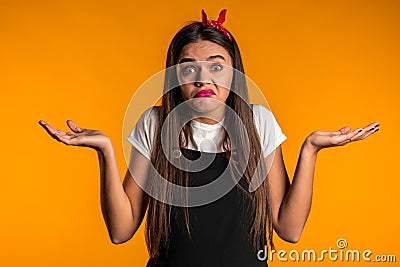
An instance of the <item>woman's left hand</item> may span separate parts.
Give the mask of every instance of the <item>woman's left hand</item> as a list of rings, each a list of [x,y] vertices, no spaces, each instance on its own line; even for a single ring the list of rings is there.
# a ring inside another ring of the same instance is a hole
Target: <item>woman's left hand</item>
[[[359,128],[353,131],[350,131],[351,128],[348,125],[334,132],[320,131],[316,131],[309,135],[306,139],[305,144],[311,147],[317,152],[324,148],[338,146],[342,146],[347,144],[351,142],[362,140],[366,138],[374,133],[379,130],[378,125],[379,127],[379,122],[374,122],[363,128]]]

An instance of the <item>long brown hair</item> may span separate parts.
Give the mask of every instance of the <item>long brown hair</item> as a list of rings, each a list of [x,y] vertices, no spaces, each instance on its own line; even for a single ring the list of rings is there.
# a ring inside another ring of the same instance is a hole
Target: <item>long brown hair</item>
[[[174,37],[170,44],[167,55],[166,64],[167,69],[178,63],[180,53],[185,45],[202,40],[211,41],[225,48],[231,56],[233,68],[243,75],[233,75],[230,93],[225,104],[232,109],[239,117],[232,116],[224,118],[227,125],[235,129],[236,133],[229,136],[225,131],[222,141],[225,151],[247,152],[249,156],[248,162],[238,157],[238,164],[248,186],[253,176],[263,179],[262,175],[266,175],[264,163],[262,159],[262,152],[259,135],[255,126],[252,110],[249,104],[248,90],[244,76],[244,69],[238,45],[232,35],[232,42],[221,31],[209,26],[204,26],[199,22],[195,22],[182,28]],[[162,251],[167,252],[171,236],[172,212],[176,207],[162,202],[153,198],[150,198],[146,224],[146,241],[150,257],[157,257]],[[253,192],[245,191],[252,201],[253,218],[249,236],[252,241],[253,251],[264,247],[266,234],[266,222],[268,226],[268,245],[273,246],[272,237],[273,231],[271,209],[269,203],[269,190],[268,183],[265,179],[262,184]],[[161,125],[172,133],[182,119],[175,115],[166,122],[167,116],[180,104],[184,102],[175,75],[166,75],[164,85],[164,93],[162,97],[162,105],[157,109],[158,119],[158,125]],[[151,156],[151,162],[159,174],[171,183],[184,186],[188,184],[187,174],[170,163],[163,151],[161,143],[161,127],[158,127]],[[194,144],[191,126],[187,122],[179,134],[179,143],[181,147],[185,147],[190,139]],[[188,208],[183,206],[178,214],[184,217],[187,229],[190,236]],[[167,146],[167,151],[173,151],[173,141],[167,133],[163,146]],[[162,189],[164,195],[172,194],[167,187]],[[244,127],[236,127],[239,123],[243,123]],[[261,164],[261,172],[257,164]],[[182,195],[183,200],[186,195]],[[247,134],[248,138],[244,138]]]

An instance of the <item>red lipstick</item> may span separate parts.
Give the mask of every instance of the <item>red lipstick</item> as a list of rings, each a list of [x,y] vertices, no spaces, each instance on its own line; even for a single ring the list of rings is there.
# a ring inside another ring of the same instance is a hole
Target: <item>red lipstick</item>
[[[202,90],[197,93],[194,97],[208,97],[216,94],[214,92],[212,89],[204,89],[206,90]]]

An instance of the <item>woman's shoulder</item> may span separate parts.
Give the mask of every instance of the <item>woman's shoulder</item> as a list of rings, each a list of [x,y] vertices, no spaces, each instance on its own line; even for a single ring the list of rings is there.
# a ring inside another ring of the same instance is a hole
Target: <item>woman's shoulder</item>
[[[266,117],[272,115],[272,113],[270,109],[261,104],[251,104],[252,106],[253,111],[253,115],[255,115],[256,119],[261,119]]]
[[[151,133],[155,131],[157,129],[158,125],[158,115],[160,111],[160,107],[158,106],[151,106],[141,113],[141,114],[134,128],[135,131],[139,133],[145,133],[151,135]]]
[[[263,154],[264,158],[266,157],[287,138],[285,134],[282,131],[274,115],[270,109],[260,104],[253,104],[253,111],[254,119],[259,135],[263,150]]]
[[[141,114],[139,121],[140,122],[144,123],[142,124],[151,125],[157,123],[158,119],[158,115],[161,110],[161,107],[159,106],[152,106],[148,108]]]
[[[158,114],[160,110],[160,106],[152,106],[143,111],[139,119],[131,132],[127,138],[130,143],[142,154],[147,158],[150,159],[151,155],[151,150],[153,146],[153,143],[158,125]]]
[[[265,106],[261,104],[253,104],[253,112],[254,120],[257,126],[261,132],[264,132],[268,127],[269,131],[276,127],[275,131],[276,130],[280,131],[280,127],[274,115],[270,109],[270,108]]]
[[[149,118],[157,118],[158,115],[161,110],[161,106],[152,106],[148,108],[142,113],[141,117],[142,116]]]

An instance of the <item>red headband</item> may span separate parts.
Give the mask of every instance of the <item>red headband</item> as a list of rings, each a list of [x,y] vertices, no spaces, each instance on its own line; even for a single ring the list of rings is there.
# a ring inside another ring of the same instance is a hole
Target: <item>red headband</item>
[[[228,32],[222,25],[222,24],[225,20],[225,18],[227,10],[225,9],[223,9],[219,14],[218,20],[216,21],[212,21],[207,19],[207,16],[204,10],[202,10],[202,24],[205,26],[211,26],[221,31],[225,36],[229,38],[230,41],[232,41],[232,37],[231,36]]]

